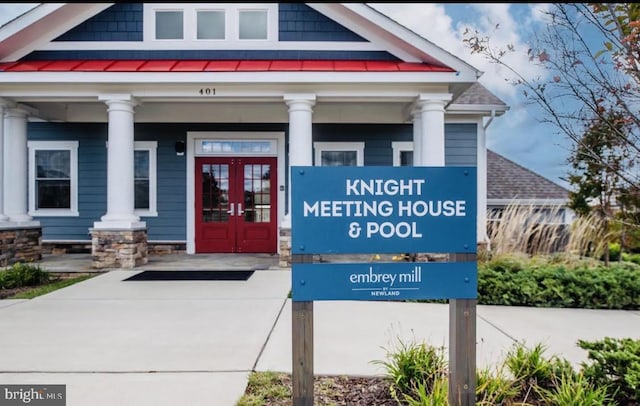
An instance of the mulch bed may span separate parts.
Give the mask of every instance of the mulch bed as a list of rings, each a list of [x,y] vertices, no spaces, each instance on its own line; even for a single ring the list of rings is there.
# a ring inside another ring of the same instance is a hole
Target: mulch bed
[[[397,403],[391,398],[389,390],[389,381],[381,377],[324,376],[314,376],[314,404],[318,406],[340,405],[351,406],[397,406]],[[263,406],[290,406],[293,399],[269,399]],[[291,389],[292,383],[291,374],[279,374],[281,384]]]
[[[29,286],[25,287],[24,287],[9,289],[0,289],[0,300],[9,298],[14,295],[26,291],[33,289],[33,287]]]

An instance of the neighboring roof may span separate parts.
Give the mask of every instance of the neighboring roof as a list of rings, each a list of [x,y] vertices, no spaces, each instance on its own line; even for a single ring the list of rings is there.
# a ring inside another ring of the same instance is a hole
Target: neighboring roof
[[[494,105],[500,105],[507,106],[503,101],[493,94],[481,84],[477,82],[473,84],[466,90],[457,98],[455,99],[454,103],[458,104]]]
[[[487,200],[509,200],[514,199],[544,201],[545,200],[564,200],[568,199],[568,190],[553,182],[530,170],[490,150],[487,150]]]
[[[452,72],[453,70],[449,68],[422,63],[411,63],[391,61],[321,60],[300,61],[296,60],[75,60],[49,61],[24,61],[0,64],[0,71],[13,72],[62,72],[66,71],[83,72],[197,72],[212,71],[223,72],[246,71],[329,71],[384,72],[398,71],[407,72]]]

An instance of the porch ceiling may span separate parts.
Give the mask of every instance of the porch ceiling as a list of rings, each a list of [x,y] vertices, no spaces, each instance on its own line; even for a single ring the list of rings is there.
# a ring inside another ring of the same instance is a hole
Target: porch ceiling
[[[283,100],[250,101],[201,101],[197,102],[187,101],[143,102],[135,108],[135,122],[219,123],[287,123],[289,119],[288,109]],[[407,123],[407,111],[412,102],[409,100],[401,102],[387,102],[375,101],[364,103],[360,101],[320,101],[314,106],[313,123]],[[37,101],[28,104],[37,110],[36,120],[67,122],[107,122],[107,109],[103,102],[47,102]]]

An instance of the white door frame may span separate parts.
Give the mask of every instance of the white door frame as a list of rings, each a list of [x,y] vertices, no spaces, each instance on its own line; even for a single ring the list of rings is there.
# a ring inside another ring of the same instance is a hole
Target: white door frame
[[[284,218],[285,210],[285,181],[286,177],[285,158],[285,132],[227,131],[223,132],[217,131],[188,131],[187,135],[186,150],[186,183],[186,236],[187,240],[186,249],[186,254],[195,254],[195,157],[230,156],[225,154],[198,153],[196,146],[198,140],[276,140],[276,153],[267,155],[245,154],[233,156],[275,156],[277,160],[277,219],[278,231]],[[280,251],[279,236],[278,232],[277,250]]]

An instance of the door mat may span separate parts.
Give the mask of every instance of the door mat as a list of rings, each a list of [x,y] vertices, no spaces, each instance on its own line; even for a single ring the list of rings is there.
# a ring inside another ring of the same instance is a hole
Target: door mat
[[[254,272],[254,271],[241,270],[235,271],[190,270],[168,271],[163,270],[161,271],[144,271],[126,279],[123,281],[189,281],[196,280],[219,281],[247,281]]]

